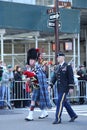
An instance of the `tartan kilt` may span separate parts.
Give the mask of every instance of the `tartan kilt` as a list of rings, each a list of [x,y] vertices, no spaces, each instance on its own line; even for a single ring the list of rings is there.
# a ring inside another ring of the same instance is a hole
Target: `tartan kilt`
[[[39,101],[40,101],[40,89],[38,88],[39,89],[33,88],[33,90],[31,100],[36,102]]]

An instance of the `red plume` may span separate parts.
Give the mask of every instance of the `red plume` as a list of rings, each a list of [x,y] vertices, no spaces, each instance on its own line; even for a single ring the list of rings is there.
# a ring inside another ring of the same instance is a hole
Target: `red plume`
[[[23,74],[30,78],[34,77],[35,75],[35,73],[28,71],[24,71]]]
[[[37,50],[35,51],[40,52],[40,49],[38,48],[35,49]]]

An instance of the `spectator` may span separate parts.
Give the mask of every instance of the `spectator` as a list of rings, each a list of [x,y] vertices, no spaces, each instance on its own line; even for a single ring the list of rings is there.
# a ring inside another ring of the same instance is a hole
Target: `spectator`
[[[2,82],[1,80],[2,84],[2,100],[4,101],[6,97],[7,102],[7,104],[11,109],[10,100],[10,95],[11,81],[12,81],[14,77],[13,78],[12,67],[11,65],[8,65],[7,68],[3,73],[2,78]]]
[[[20,66],[18,65],[17,65],[14,72],[14,78],[15,82],[14,87],[14,92],[12,93],[15,93],[15,99],[16,99],[18,100],[14,102],[14,106],[17,108],[21,107],[21,100],[23,91],[22,84],[22,71]]]
[[[85,89],[85,84],[84,80],[86,80],[86,70],[84,66],[85,65],[81,65],[79,68],[79,71],[78,69],[77,73],[80,77],[79,76],[78,80],[81,80],[80,85],[80,96],[83,96],[79,98],[79,103],[82,104],[84,103],[84,97],[86,90],[85,91],[86,87]]]
[[[0,109],[4,108],[3,107],[3,102],[1,101],[2,99],[2,88],[1,83],[3,71],[2,61],[0,59]]]

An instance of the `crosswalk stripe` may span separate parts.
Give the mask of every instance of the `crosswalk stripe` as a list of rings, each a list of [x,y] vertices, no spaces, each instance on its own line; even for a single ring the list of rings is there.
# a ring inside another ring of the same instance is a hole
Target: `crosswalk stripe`
[[[73,110],[75,111],[77,115],[86,116],[87,116],[87,105],[81,105],[83,106],[77,105],[79,106],[72,106]],[[47,113],[55,113],[56,111],[56,107],[54,107],[51,109],[46,110],[49,112]],[[63,114],[67,114],[67,112],[65,108],[63,110]],[[39,112],[42,111],[38,108],[36,108],[35,111]],[[26,109],[26,110],[30,110],[28,109],[30,108]]]
[[[87,106],[85,105],[81,106],[75,106],[71,107],[73,108],[73,110],[78,114],[76,115],[87,116]],[[56,107],[53,108],[47,111],[50,113],[51,111],[51,113],[55,113],[56,111]],[[63,114],[67,114],[67,112],[65,108],[63,110]],[[38,110],[37,109],[37,111],[38,111]]]

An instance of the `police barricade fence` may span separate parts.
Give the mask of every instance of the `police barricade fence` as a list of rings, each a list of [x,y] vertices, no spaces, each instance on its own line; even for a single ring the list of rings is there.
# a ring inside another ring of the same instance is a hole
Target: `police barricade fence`
[[[26,81],[13,81],[12,83],[11,81],[10,94],[9,92],[10,96],[10,102],[17,101],[22,101],[29,100],[30,102],[31,98],[32,92],[31,93],[28,91],[26,91]],[[87,97],[87,81],[83,80],[78,80],[78,86],[77,84],[74,88],[74,93],[72,95],[68,95],[67,97],[70,101],[74,102],[75,101],[79,103],[79,99],[82,98],[84,98],[86,101]],[[56,83],[50,93],[50,99],[51,101],[56,100],[58,99],[58,95]],[[2,94],[1,96],[1,91],[0,93],[0,102],[3,101],[8,104],[8,98],[5,94],[4,96],[4,99],[1,98]]]
[[[30,92],[26,91],[26,81],[13,81],[13,84],[11,88],[10,89],[10,99],[11,101],[18,100],[26,100],[30,99]]]
[[[78,80],[77,84],[74,86],[74,90],[72,94],[69,94],[68,92],[67,98],[70,102],[74,103],[78,103],[79,105],[80,99],[84,99],[84,104],[86,102],[87,98],[87,81],[85,80]],[[58,93],[56,84],[55,84],[51,92],[51,96],[52,95],[51,97],[53,97],[54,102],[56,102],[56,101],[58,98]]]
[[[4,103],[4,104],[8,106],[10,108],[11,107],[10,104],[17,101],[22,101],[22,105],[23,103],[23,101],[30,100],[31,100],[31,94],[28,88],[26,90],[26,81],[13,81],[11,82],[10,83],[10,88],[7,87],[9,86],[4,87],[6,86],[1,86],[0,89],[0,105],[1,107],[3,101]],[[9,88],[9,92],[8,90]]]

